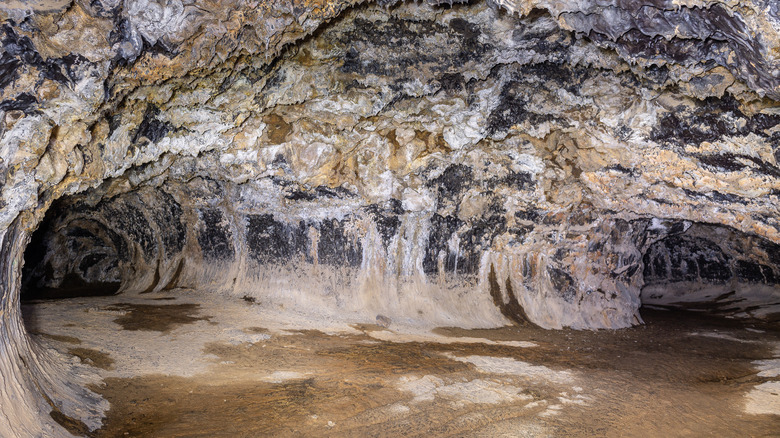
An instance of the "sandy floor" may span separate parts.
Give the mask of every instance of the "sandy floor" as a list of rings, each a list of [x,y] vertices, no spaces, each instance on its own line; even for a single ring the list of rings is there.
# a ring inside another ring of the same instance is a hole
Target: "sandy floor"
[[[780,436],[780,330],[775,326],[710,319],[690,313],[645,312],[645,326],[618,331],[580,332],[511,327],[492,330],[464,330],[448,328],[400,327],[381,317],[377,324],[313,321],[288,309],[268,309],[252,302],[184,291],[174,293],[76,299],[31,303],[22,306],[29,330],[42,340],[98,369],[104,381],[92,388],[112,403],[102,429],[90,432],[79,423],[54,415],[74,433],[102,437],[140,436],[169,437],[348,436],[488,436],[492,437],[587,436]]]

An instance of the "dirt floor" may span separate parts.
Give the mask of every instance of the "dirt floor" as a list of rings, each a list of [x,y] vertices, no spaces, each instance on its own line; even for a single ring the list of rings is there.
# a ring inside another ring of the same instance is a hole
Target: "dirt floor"
[[[100,372],[103,382],[91,388],[111,402],[102,429],[90,431],[55,412],[56,419],[78,434],[100,437],[220,437],[307,436],[361,437],[380,436],[629,437],[708,436],[727,437],[780,436],[780,333],[779,326],[709,318],[695,313],[644,311],[645,325],[618,331],[548,331],[524,326],[479,331],[440,327],[432,331],[370,324],[323,324],[319,331],[303,318],[283,320],[247,300],[169,294],[138,297],[108,297],[36,302],[24,305],[28,330],[63,353],[74,355]]]

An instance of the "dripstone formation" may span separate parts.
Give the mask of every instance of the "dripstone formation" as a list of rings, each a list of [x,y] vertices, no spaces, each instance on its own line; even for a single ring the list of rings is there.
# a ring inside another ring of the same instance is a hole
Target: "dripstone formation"
[[[106,404],[80,385],[87,376],[69,369],[27,338],[20,321],[18,298],[77,296],[197,288],[322,317],[373,321],[377,316],[410,324],[478,328],[517,324],[584,329],[621,328],[641,323],[640,304],[714,308],[733,316],[772,318],[780,301],[780,5],[773,1],[511,1],[464,2],[246,1],[114,0],[29,2],[16,0],[0,5],[0,220],[2,307],[0,311],[0,429],[31,436],[66,434],[48,415],[53,408],[95,429]]]

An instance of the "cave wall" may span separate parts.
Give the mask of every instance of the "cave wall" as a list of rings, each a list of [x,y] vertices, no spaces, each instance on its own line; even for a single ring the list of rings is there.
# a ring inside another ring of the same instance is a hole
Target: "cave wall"
[[[442,216],[439,211],[409,210],[410,205],[391,198],[387,203],[367,204],[353,193],[320,186],[305,188],[276,177],[239,184],[227,183],[199,177],[185,182],[167,181],[163,187],[135,190],[89,206],[83,197],[68,198],[54,206],[39,241],[30,244],[39,257],[30,261],[26,296],[31,298],[121,293],[142,293],[180,288],[195,288],[247,298],[267,306],[289,309],[317,316],[373,321],[380,314],[399,322],[429,326],[494,327],[513,322],[553,328],[619,327],[638,323],[641,254],[635,243],[648,222],[603,219],[595,209],[554,217],[535,217],[532,211],[507,211],[490,190],[480,190],[479,209],[475,210],[461,185],[486,185],[509,192],[517,186],[494,185],[495,173],[463,177],[469,166],[447,166],[435,187],[441,196],[472,212]],[[562,223],[574,223],[562,233]],[[524,218],[507,225],[507,218]]]
[[[776,272],[777,257],[744,242],[780,243],[780,127],[779,9],[773,1],[489,1],[470,4],[381,2],[358,7],[354,1],[211,2],[119,0],[32,3],[16,0],[0,5],[0,221],[3,273],[0,368],[4,390],[0,428],[34,436],[61,433],[47,414],[52,405],[94,427],[102,409],[92,399],[86,412],[67,400],[87,400],[90,393],[56,385],[65,371],[48,371],[41,349],[29,344],[19,321],[18,303],[23,249],[48,210],[37,258],[27,266],[33,288],[134,293],[178,287],[199,287],[320,312],[372,318],[379,312],[399,319],[481,326],[530,322],[544,327],[617,328],[639,323],[640,292],[651,298],[654,286],[680,292],[687,277],[664,276],[646,261],[700,253],[684,245],[696,236],[679,233],[674,223],[693,222],[691,234],[710,225],[726,237],[717,243],[739,285],[761,285],[763,298],[775,293],[763,265]],[[758,265],[764,282],[739,277],[737,259]]]

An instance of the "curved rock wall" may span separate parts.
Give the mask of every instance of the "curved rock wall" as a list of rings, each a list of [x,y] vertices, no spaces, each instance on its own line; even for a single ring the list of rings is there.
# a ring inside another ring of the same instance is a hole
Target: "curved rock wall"
[[[89,206],[81,196],[58,202],[38,241],[29,246],[27,285],[29,297],[71,296],[119,293],[140,293],[184,287],[204,289],[250,298],[263,304],[323,316],[372,321],[379,315],[409,324],[433,326],[496,327],[513,321],[557,328],[622,327],[639,322],[640,253],[637,244],[648,221],[603,219],[594,208],[566,215],[536,217],[526,211],[506,211],[495,191],[510,193],[519,187],[496,183],[494,173],[480,175],[464,164],[445,168],[434,188],[456,208],[455,214],[442,215],[439,210],[409,210],[409,205],[392,198],[385,203],[367,204],[355,194],[322,186],[303,188],[290,180],[265,178],[237,184],[199,177],[185,182],[167,180],[162,188],[141,188]],[[478,200],[468,198],[464,185],[492,187],[478,192]],[[507,218],[523,217],[507,224]]]
[[[58,380],[24,336],[18,309],[22,253],[30,234],[58,198],[28,256],[29,288],[49,293],[57,289],[141,292],[171,287],[200,287],[346,317],[373,318],[378,313],[395,318],[478,327],[530,322],[546,327],[625,327],[640,321],[637,311],[645,274],[655,286],[690,281],[653,270],[651,261],[700,256],[701,251],[683,250],[694,235],[681,234],[674,224],[683,221],[726,226],[728,260],[756,264],[765,282],[762,297],[775,293],[763,266],[776,272],[777,258],[744,242],[780,243],[780,143],[778,10],[773,2],[689,1],[501,1],[450,6],[389,2],[353,8],[352,1],[195,2],[102,0],[30,4],[21,0],[0,5],[0,206],[0,230],[4,230],[0,372],[3,377],[2,428],[33,436],[59,430],[47,414],[50,404],[93,427],[101,410],[80,411],[67,401],[85,399],[74,388],[45,386]],[[720,260],[712,247],[705,264]]]
[[[649,305],[705,310],[726,315],[740,317],[749,316],[776,320],[780,312],[780,245],[760,237],[747,235],[726,227],[681,222],[671,225],[668,236],[653,243],[644,254],[644,274],[645,286],[642,292],[642,302]]]

